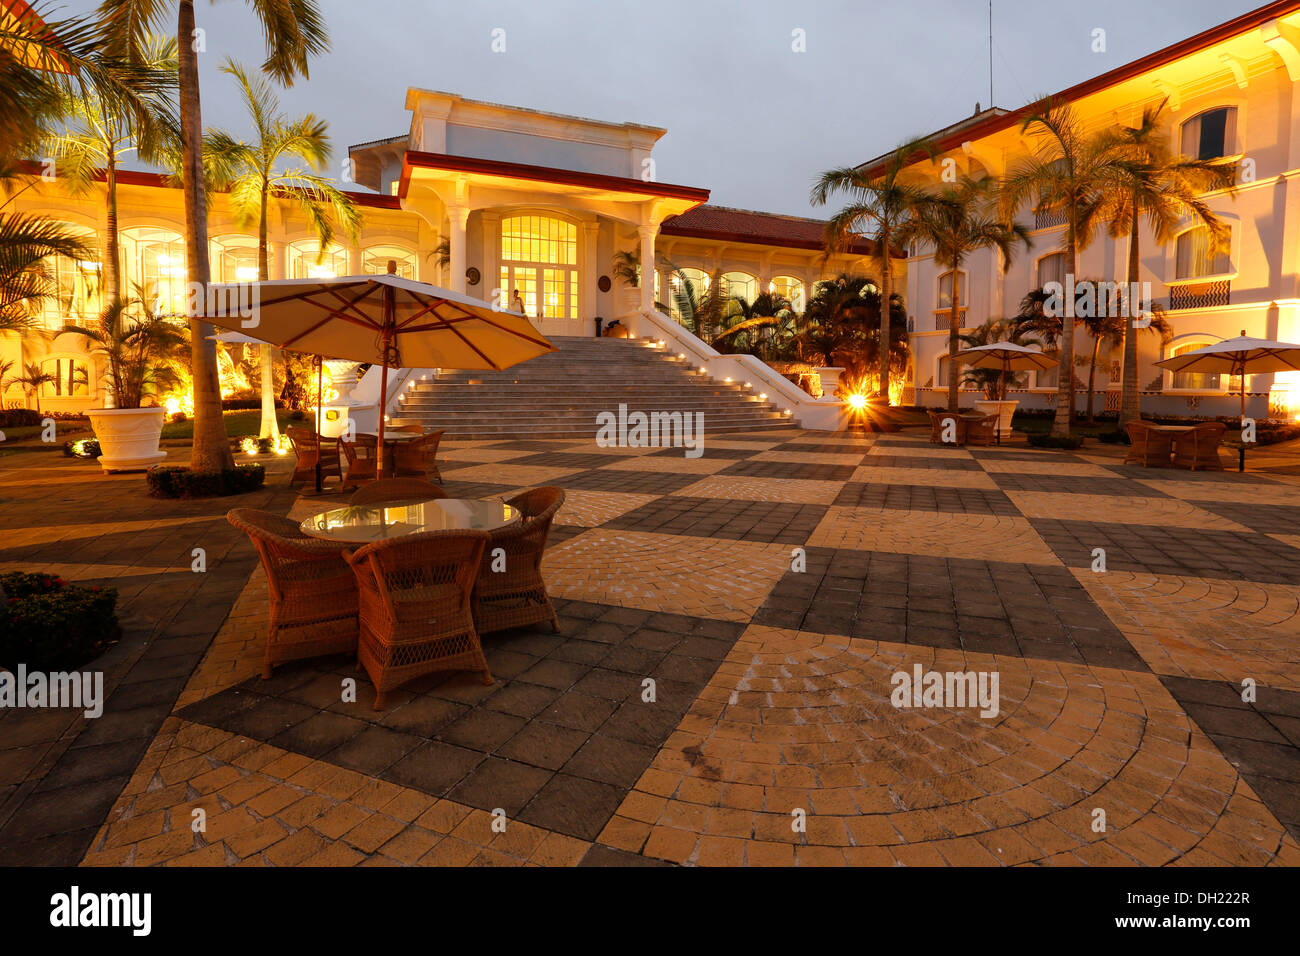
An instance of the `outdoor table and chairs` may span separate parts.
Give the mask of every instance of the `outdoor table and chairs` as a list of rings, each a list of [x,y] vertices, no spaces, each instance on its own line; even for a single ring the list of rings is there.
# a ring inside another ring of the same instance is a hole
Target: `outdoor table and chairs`
[[[932,427],[930,443],[961,446],[970,445],[992,445],[996,437],[999,416],[995,413],[991,414],[962,412],[955,413],[944,411],[928,411]],[[945,441],[945,432],[951,432],[952,441]]]
[[[564,501],[564,491],[555,487],[534,488],[506,500],[454,499],[423,479],[395,478],[375,482],[358,491],[348,506],[328,509],[299,522],[251,509],[232,509],[227,519],[250,537],[258,551],[268,582],[271,612],[262,675],[268,679],[278,663],[310,657],[354,651],[376,689],[375,710],[384,708],[387,692],[417,677],[440,671],[473,671],[493,683],[478,635],[541,622],[558,631],[558,618],[547,594],[540,568],[552,521]]]
[[[1126,426],[1130,441],[1130,450],[1125,459],[1125,464],[1139,464],[1145,467],[1174,467],[1192,470],[1224,470],[1218,451],[1227,427],[1221,422],[1204,422],[1186,425],[1165,425],[1144,421],[1133,421]]]

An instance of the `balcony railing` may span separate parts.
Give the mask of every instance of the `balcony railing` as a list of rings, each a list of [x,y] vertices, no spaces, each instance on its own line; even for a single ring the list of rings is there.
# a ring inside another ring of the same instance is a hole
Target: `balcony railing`
[[[1216,281],[1175,286],[1170,288],[1169,300],[1170,310],[1205,308],[1230,305],[1231,280]]]

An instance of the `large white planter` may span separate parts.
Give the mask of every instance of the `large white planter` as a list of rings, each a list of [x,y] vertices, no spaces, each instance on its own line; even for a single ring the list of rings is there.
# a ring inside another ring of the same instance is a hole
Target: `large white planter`
[[[976,408],[986,415],[995,413],[999,415],[998,432],[1001,437],[1010,437],[1012,430],[1011,425],[1014,412],[1018,404],[1018,400],[993,401],[989,400],[979,400],[974,403]]]
[[[162,407],[138,408],[91,409],[87,413],[101,449],[98,460],[105,472],[146,470],[164,460],[168,456],[159,447],[165,411]]]
[[[834,398],[841,374],[846,370],[842,367],[819,367],[815,369],[818,373],[824,398]]]

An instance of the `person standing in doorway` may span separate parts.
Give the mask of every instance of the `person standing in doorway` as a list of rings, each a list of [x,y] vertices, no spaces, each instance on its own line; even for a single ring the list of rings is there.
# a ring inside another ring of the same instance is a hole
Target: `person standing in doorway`
[[[522,315],[526,313],[524,303],[517,287],[513,292],[510,308],[511,311]]]

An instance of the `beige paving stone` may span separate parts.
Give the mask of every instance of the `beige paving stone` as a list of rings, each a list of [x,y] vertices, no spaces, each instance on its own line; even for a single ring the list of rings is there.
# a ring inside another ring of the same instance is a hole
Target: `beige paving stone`
[[[788,546],[647,533],[594,529],[548,549],[542,565],[550,593],[556,597],[701,616],[733,621],[748,621],[791,562],[791,550]]]
[[[938,459],[961,461],[968,461],[974,458],[969,451],[963,448],[947,447],[941,445],[929,443],[923,446],[908,445],[876,444],[868,451],[868,455],[874,457],[892,457]]]
[[[1020,517],[832,506],[807,541],[808,546],[967,558],[1018,563],[1059,565],[1060,561],[1037,534],[1027,520]]]
[[[1167,495],[1186,500],[1228,503],[1294,505],[1300,500],[1300,490],[1282,483],[1262,483],[1237,481],[1226,472],[1223,480],[1208,479],[1195,481],[1160,479],[1138,479],[1139,483]]]
[[[578,489],[565,489],[565,501],[556,516],[555,523],[561,525],[595,527],[656,500],[660,496],[649,494],[629,494]]]
[[[800,504],[830,504],[835,500],[844,482],[773,478],[758,478],[730,475],[713,475],[671,493],[678,496],[777,502]]]
[[[484,447],[480,445],[469,447],[464,446],[440,447],[437,457],[438,461],[459,462],[492,463],[509,461],[523,457],[527,457],[536,453],[526,450]]]
[[[1014,459],[1005,459],[985,458],[979,462],[986,472],[995,473],[1033,474],[1072,477],[1115,478],[1117,473],[1099,465],[1056,460],[1030,461]]]
[[[684,455],[673,454],[671,455],[656,455],[652,457],[640,457],[619,461],[613,464],[604,466],[600,471],[629,471],[692,474],[712,474],[731,466],[735,462],[727,459],[689,458]]]
[[[841,453],[790,451],[767,451],[749,458],[753,461],[765,461],[798,464],[857,465],[862,461],[863,455],[857,451]]]
[[[1250,529],[1185,501],[1171,498],[1129,498],[1121,496],[1019,491],[1005,492],[1025,518],[1098,521],[1135,525],[1149,525],[1250,533]]]
[[[998,486],[988,473],[981,471],[956,471],[947,469],[911,468],[866,465],[856,468],[849,481],[878,484],[997,490]]]
[[[478,482],[519,486],[536,486],[560,483],[562,479],[575,474],[577,469],[541,466],[513,465],[508,462],[478,465],[449,472],[448,479],[467,482]]]
[[[1075,575],[1155,673],[1238,683],[1249,677],[1261,685],[1300,691],[1300,586],[1125,572],[1094,574],[1086,570],[1074,570]]]

